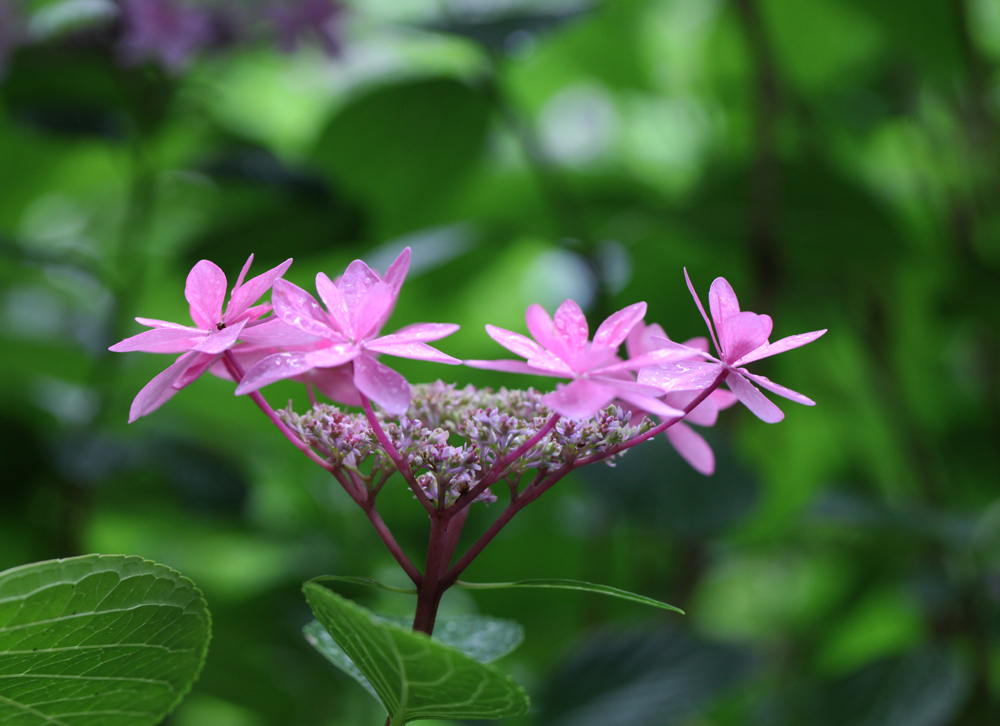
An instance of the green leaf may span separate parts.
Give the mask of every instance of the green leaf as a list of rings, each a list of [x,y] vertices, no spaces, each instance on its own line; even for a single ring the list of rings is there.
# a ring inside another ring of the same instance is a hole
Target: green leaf
[[[154,726],[173,710],[190,688],[202,668],[210,636],[210,618],[204,599],[192,582],[167,567],[137,557],[93,555],[26,565],[0,573],[0,722],[24,726]]]
[[[333,638],[320,622],[314,620],[303,627],[303,633],[307,641],[323,656],[339,669],[356,681],[377,700],[381,700],[378,694],[372,686],[370,682]]]
[[[371,578],[355,576],[335,576],[329,575],[315,578],[310,582],[339,582],[369,586],[393,592],[408,594],[417,594],[417,590],[410,588],[399,588],[385,584]]]
[[[675,612],[684,614],[684,611],[676,607],[648,597],[632,593],[613,587],[566,579],[533,579],[520,581],[501,583],[472,583],[459,581],[455,584],[467,589],[481,589],[536,588],[574,590],[592,592]]]
[[[396,726],[418,719],[497,719],[521,715],[527,711],[528,699],[523,689],[511,678],[492,666],[476,662],[461,652],[419,633],[414,633],[384,621],[362,607],[343,598],[317,583],[309,582],[303,587],[306,598],[316,617],[371,685]]]
[[[497,660],[517,648],[524,639],[523,627],[514,621],[478,616],[455,616],[451,617],[439,617],[432,638],[461,652],[480,663],[487,663]],[[378,695],[365,676],[318,621],[313,621],[302,628],[307,641],[334,665],[357,681],[378,700]],[[376,619],[408,630],[411,619],[373,615]],[[330,580],[357,581],[361,584],[381,584],[374,581],[364,582],[367,578],[337,577],[330,576],[313,579],[313,583]]]

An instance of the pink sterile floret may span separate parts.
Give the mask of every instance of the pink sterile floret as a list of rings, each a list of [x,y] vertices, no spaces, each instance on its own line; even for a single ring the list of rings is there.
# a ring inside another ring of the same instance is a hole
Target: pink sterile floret
[[[802,346],[815,340],[825,333],[826,329],[786,337],[772,344],[768,341],[773,325],[770,316],[740,311],[737,298],[730,284],[723,278],[717,278],[712,284],[709,297],[712,321],[708,317],[685,269],[685,276],[690,291],[705,321],[720,358],[715,358],[702,350],[696,353],[706,361],[685,361],[674,366],[662,366],[640,371],[639,380],[667,391],[695,390],[709,386],[723,368],[726,383],[739,400],[759,418],[769,424],[783,420],[784,413],[760,392],[754,383],[785,398],[806,405],[815,405],[814,401],[805,396],[773,382],[763,376],[752,374],[743,367],[749,363]],[[660,341],[672,347],[682,347],[662,337]]]
[[[533,304],[525,311],[527,327],[534,339],[487,324],[486,331],[497,343],[527,360],[468,360],[465,364],[477,368],[573,379],[571,383],[561,386],[541,399],[556,413],[571,418],[587,418],[617,398],[634,407],[663,416],[676,416],[684,414],[656,398],[662,395],[658,387],[636,383],[632,371],[659,362],[683,359],[690,354],[685,350],[659,349],[625,362],[617,356],[618,349],[634,326],[641,321],[647,309],[644,302],[636,303],[613,314],[600,325],[592,342],[588,340],[589,328],[583,312],[573,300],[565,300],[551,319],[541,305]]]
[[[459,360],[440,352],[426,343],[446,337],[459,329],[458,325],[429,323],[411,325],[392,334],[379,337],[379,333],[393,311],[410,263],[410,249],[406,248],[381,277],[361,260],[353,261],[339,280],[334,282],[324,273],[317,274],[316,287],[325,309],[306,291],[282,279],[275,283],[272,296],[275,315],[282,324],[313,337],[316,341],[311,350],[294,350],[271,355],[251,366],[236,390],[237,395],[249,393],[277,380],[304,375],[316,369],[334,369],[349,363],[353,364],[352,381],[358,391],[390,413],[398,415],[406,412],[410,402],[410,387],[403,376],[377,360],[379,354],[459,365]],[[343,369],[334,376],[342,385]]]
[[[716,389],[690,411],[683,422],[677,422],[665,430],[665,435],[676,451],[697,471],[705,475],[711,475],[715,469],[714,453],[708,443],[687,424],[691,423],[702,426],[714,426],[720,411],[730,407],[738,401],[733,393],[722,389]],[[657,349],[671,348],[671,344],[664,342],[669,340],[662,327],[657,324],[644,325],[640,323],[633,328],[626,340],[626,348],[632,360]],[[689,362],[702,363],[698,351],[708,353],[708,341],[704,338],[696,338],[683,343],[685,347],[691,349],[686,359],[666,365],[661,372],[674,371],[679,377],[685,374]],[[672,390],[664,396],[665,403],[679,409],[685,408],[698,396],[699,390]],[[645,411],[634,409],[633,414],[645,414]],[[666,376],[662,375],[657,379],[662,382]]]
[[[128,338],[110,347],[113,352],[140,351],[158,353],[184,353],[173,364],[147,384],[136,397],[131,407],[129,422],[156,410],[179,390],[194,381],[214,364],[226,350],[233,348],[241,336],[258,324],[258,319],[270,310],[270,304],[253,305],[291,265],[292,259],[244,283],[244,279],[254,258],[251,254],[238,277],[224,313],[223,306],[227,289],[227,278],[218,266],[207,260],[201,260],[191,269],[186,281],[185,296],[189,304],[191,317],[197,327],[190,327],[166,321],[142,318],[135,319],[153,329]]]

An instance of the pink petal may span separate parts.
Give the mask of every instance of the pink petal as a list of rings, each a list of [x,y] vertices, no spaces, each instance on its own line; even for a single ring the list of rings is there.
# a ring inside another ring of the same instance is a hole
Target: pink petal
[[[363,354],[354,361],[354,383],[360,392],[391,414],[400,415],[406,412],[410,404],[410,386],[402,375],[371,357]]]
[[[703,353],[708,354],[710,349],[708,339],[703,336],[693,338],[686,341],[681,345],[696,350]]]
[[[354,375],[352,366],[347,365],[330,368],[316,368],[305,375],[304,379],[310,382],[326,397],[341,404],[360,407],[362,403],[360,393],[354,383]]]
[[[384,343],[381,338],[364,345],[366,349],[372,351],[398,357],[457,365],[461,365],[462,361],[439,351],[432,347],[422,342]]]
[[[293,262],[291,258],[281,264],[264,273],[253,278],[244,285],[239,285],[235,288],[226,311],[224,320],[228,325],[235,321],[272,287],[274,282],[284,274]],[[245,267],[241,277],[246,271]]]
[[[696,432],[682,422],[678,422],[666,430],[666,436],[679,455],[692,466],[695,470],[704,475],[708,476],[714,474],[715,464],[714,453],[706,441]]]
[[[272,298],[275,314],[287,324],[303,332],[319,337],[334,339],[340,339],[344,336],[330,324],[330,318],[316,300],[306,291],[283,279],[277,279],[273,286]]]
[[[136,316],[135,321],[148,327],[157,328],[166,328],[192,330],[193,331],[198,329],[172,322],[155,319],[150,319]],[[202,333],[204,331],[197,331]]]
[[[240,272],[233,289],[233,295],[242,286],[246,276],[252,264],[255,255],[251,253]]]
[[[390,293],[391,303],[376,322],[375,329],[381,329],[391,316],[410,265],[411,251],[407,246],[387,270],[382,280]]]
[[[473,368],[551,377],[564,378],[571,376],[571,372],[558,372],[545,368],[538,368],[533,366],[526,362],[511,360],[465,360],[463,364]]]
[[[604,385],[587,379],[577,379],[566,385],[558,385],[557,390],[543,396],[541,400],[554,411],[565,417],[576,419],[587,418],[608,405],[613,401],[616,395],[616,391],[612,386]]]
[[[714,280],[710,288],[709,297],[710,310],[716,329],[722,334],[724,323],[729,317],[740,313],[739,303],[732,287],[724,278],[720,277]]]
[[[351,318],[340,290],[325,273],[319,272],[316,277],[316,288],[337,329],[347,336],[353,336],[354,334]]]
[[[686,360],[690,358],[690,353],[685,349],[660,348],[628,360],[601,367],[597,372],[604,374],[610,372],[622,370],[636,370],[643,367],[662,364],[668,362]]]
[[[589,379],[602,384],[611,386],[619,392],[630,392],[639,395],[651,397],[658,397],[662,395],[661,391],[655,387],[634,381],[630,378],[620,378],[609,376],[593,375]]]
[[[361,260],[354,260],[348,267],[339,281],[338,286],[348,311],[353,315],[355,310],[368,293],[380,280],[379,274],[372,270]]]
[[[708,427],[714,426],[718,418],[719,407],[709,396],[687,414],[685,419],[688,423]],[[685,408],[698,393],[694,392],[672,393],[665,398],[668,402],[679,408]]]
[[[533,338],[545,349],[557,357],[568,363],[571,358],[571,353],[564,340],[557,332],[552,320],[546,311],[539,304],[532,304],[527,309],[525,315],[527,327]]]
[[[685,279],[689,290],[696,303],[698,309],[701,314],[715,346],[717,352],[722,356],[722,351],[714,329],[696,292],[685,267],[684,270]]]
[[[638,380],[645,384],[655,386],[665,393],[676,391],[700,391],[711,386],[719,374],[721,369],[719,365],[694,361],[682,361],[682,362],[643,368],[638,375]]]
[[[198,357],[193,360],[187,367],[183,374],[172,384],[175,390],[180,390],[193,382],[208,370],[214,363],[220,359],[220,355],[201,353]]]
[[[238,344],[231,352],[244,371],[248,370],[265,358],[283,351],[273,347],[263,347],[249,346],[245,344]],[[209,371],[213,375],[224,380],[236,382],[220,355],[214,359]]]
[[[652,396],[648,396],[621,390],[619,389],[616,396],[636,409],[665,418],[682,417],[684,412]]]
[[[205,338],[206,332],[190,328],[184,328],[164,327],[146,331],[126,339],[110,347],[109,350],[113,352],[141,351],[159,353],[176,353],[189,350]]]
[[[344,365],[358,357],[362,352],[356,345],[349,343],[344,343],[321,348],[305,354],[305,362],[312,368],[326,368]]]
[[[192,268],[187,277],[185,291],[185,297],[189,303],[191,316],[199,328],[206,329],[213,327],[222,320],[222,306],[226,296],[227,288],[227,282],[224,272],[215,264],[207,260],[201,260]]]
[[[402,328],[394,333],[378,338],[376,342],[393,344],[407,342],[425,342],[439,340],[452,334],[460,329],[460,325],[454,324],[424,323],[417,323]]]
[[[629,357],[633,358],[661,347],[652,337],[655,336],[667,338],[666,334],[661,326],[656,323],[645,325],[640,322],[633,327],[626,338],[626,350]]]
[[[398,256],[394,262],[388,268],[383,278],[383,282],[393,291],[395,295],[398,295],[409,269],[411,258],[411,247],[406,247]]]
[[[553,317],[553,324],[557,333],[564,341],[569,350],[574,353],[578,353],[584,350],[587,344],[589,336],[589,327],[585,316],[578,304],[571,300],[565,300],[559,307]]]
[[[692,339],[696,344],[694,347],[672,341],[667,338],[656,336],[652,336],[652,340],[656,342],[658,347],[666,349],[680,351],[686,353],[686,359],[697,360],[702,359],[719,363],[718,359],[712,356],[705,350],[703,350],[697,345],[704,338],[698,338]]]
[[[755,415],[766,423],[777,423],[784,418],[784,413],[738,372],[731,370],[725,382],[739,400]]]
[[[772,392],[785,398],[804,405],[812,406],[816,405],[814,401],[803,395],[785,387],[775,383],[763,376],[752,374],[742,368],[738,372],[758,385]]]
[[[647,307],[646,302],[640,302],[627,307],[612,314],[600,325],[594,336],[592,350],[608,350],[617,351],[618,347],[625,341],[631,330],[641,322],[646,313]]]
[[[730,408],[738,402],[738,398],[730,391],[720,388],[712,392],[709,397],[710,400],[714,401],[720,411]]]
[[[384,323],[390,316],[396,302],[396,296],[389,287],[382,282],[378,282],[369,289],[366,295],[361,298],[356,306],[352,311],[352,322],[356,339],[361,340],[377,336]]]
[[[191,349],[201,352],[211,354],[218,354],[232,347],[236,344],[247,321],[240,321],[235,324],[227,327],[219,331],[213,331],[201,342]]]
[[[718,326],[726,362],[732,363],[765,344],[772,330],[772,319],[766,315],[760,315],[750,312],[739,312],[725,318],[722,324]]]
[[[484,329],[492,339],[511,352],[524,358],[543,355],[546,351],[542,346],[523,335],[487,324]]]
[[[805,345],[821,337],[828,330],[824,329],[803,334],[798,334],[781,339],[772,344],[766,343],[740,358],[734,365],[740,366]]]
[[[188,367],[197,357],[199,353],[188,353],[181,356],[170,366],[155,377],[143,387],[134,400],[130,409],[129,423],[133,422],[139,418],[148,414],[160,407],[177,392],[172,386],[184,373]]]
[[[304,332],[287,324],[280,318],[275,315],[262,321],[248,324],[243,328],[240,338],[246,343],[258,346],[290,346],[303,345],[325,339]]]
[[[268,384],[287,378],[305,373],[313,368],[305,360],[307,353],[295,352],[297,353],[279,353],[265,358],[247,370],[243,378],[236,389],[235,394],[242,395],[253,392]]]

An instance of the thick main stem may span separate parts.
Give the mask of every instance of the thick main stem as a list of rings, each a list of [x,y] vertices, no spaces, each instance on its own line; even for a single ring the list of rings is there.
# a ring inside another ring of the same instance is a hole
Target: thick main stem
[[[445,588],[441,587],[440,579],[447,535],[448,522],[439,516],[431,515],[431,528],[427,558],[423,581],[418,587],[418,595],[417,606],[412,630],[423,632],[430,635],[433,631],[439,604]]]

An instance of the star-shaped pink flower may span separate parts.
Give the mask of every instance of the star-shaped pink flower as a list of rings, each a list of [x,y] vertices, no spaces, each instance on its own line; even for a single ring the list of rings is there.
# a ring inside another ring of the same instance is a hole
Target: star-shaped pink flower
[[[275,283],[272,298],[275,315],[287,326],[314,337],[320,341],[315,350],[282,352],[265,358],[250,368],[236,390],[237,395],[249,393],[277,380],[303,375],[315,369],[331,369],[353,363],[353,385],[364,395],[392,414],[403,414],[410,404],[410,387],[403,376],[377,360],[379,354],[459,365],[459,360],[440,352],[426,343],[446,337],[458,330],[459,325],[430,323],[411,325],[392,334],[379,337],[379,333],[393,311],[410,263],[410,249],[406,248],[381,277],[361,260],[354,260],[336,283],[323,273],[317,274],[316,287],[326,309],[306,291],[282,279]]]
[[[224,312],[223,307],[228,286],[225,274],[218,266],[207,260],[200,260],[188,274],[184,293],[196,328],[167,321],[141,318],[135,320],[152,328],[109,347],[112,352],[140,351],[158,353],[184,353],[173,364],[147,384],[134,399],[130,412],[130,423],[160,407],[179,390],[193,382],[216,362],[226,350],[231,349],[249,327],[270,310],[270,304],[253,305],[291,265],[292,259],[244,283],[244,279],[253,260],[251,254],[238,278]]]
[[[687,414],[684,421],[678,421],[665,430],[665,435],[675,450],[697,471],[705,475],[714,474],[715,464],[714,452],[704,438],[688,425],[712,426],[717,422],[718,412],[734,405],[738,399],[729,391],[717,389]],[[671,344],[663,342],[669,339],[660,325],[639,323],[632,330],[626,340],[626,347],[630,357],[634,359],[658,349],[669,348]],[[695,338],[682,344],[687,348],[692,349],[687,359],[665,365],[664,372],[674,371],[680,374],[686,372],[685,361],[701,362],[697,351],[708,353],[708,341],[704,338]],[[683,410],[698,394],[698,390],[675,390],[664,395],[664,402],[673,407]],[[634,408],[634,413],[643,414],[648,413]]]
[[[772,344],[768,341],[773,325],[770,316],[740,311],[737,298],[730,284],[723,278],[717,278],[712,284],[709,295],[711,322],[685,270],[687,285],[705,321],[720,357],[716,358],[703,351],[697,352],[701,357],[712,362],[684,361],[672,366],[654,367],[640,372],[638,380],[651,385],[658,385],[664,392],[703,389],[709,386],[717,375],[720,366],[725,369],[727,385],[741,402],[759,418],[769,424],[783,420],[784,413],[760,392],[754,383],[785,398],[806,405],[816,405],[808,397],[777,384],[762,376],[750,373],[742,366],[755,361],[802,346],[815,340],[825,333],[826,329],[786,337]],[[663,338],[662,342],[678,349],[684,347]]]
[[[534,340],[514,332],[488,325],[485,330],[497,343],[527,360],[468,360],[464,364],[477,368],[573,379],[541,399],[556,413],[571,418],[587,418],[617,399],[662,416],[684,415],[656,398],[662,394],[656,387],[637,383],[631,371],[662,361],[681,359],[689,354],[683,351],[661,349],[628,361],[622,361],[616,353],[632,329],[645,315],[647,304],[640,302],[612,314],[600,325],[591,343],[587,321],[580,307],[573,300],[565,300],[551,318],[540,305],[532,304],[526,311],[526,325]]]

